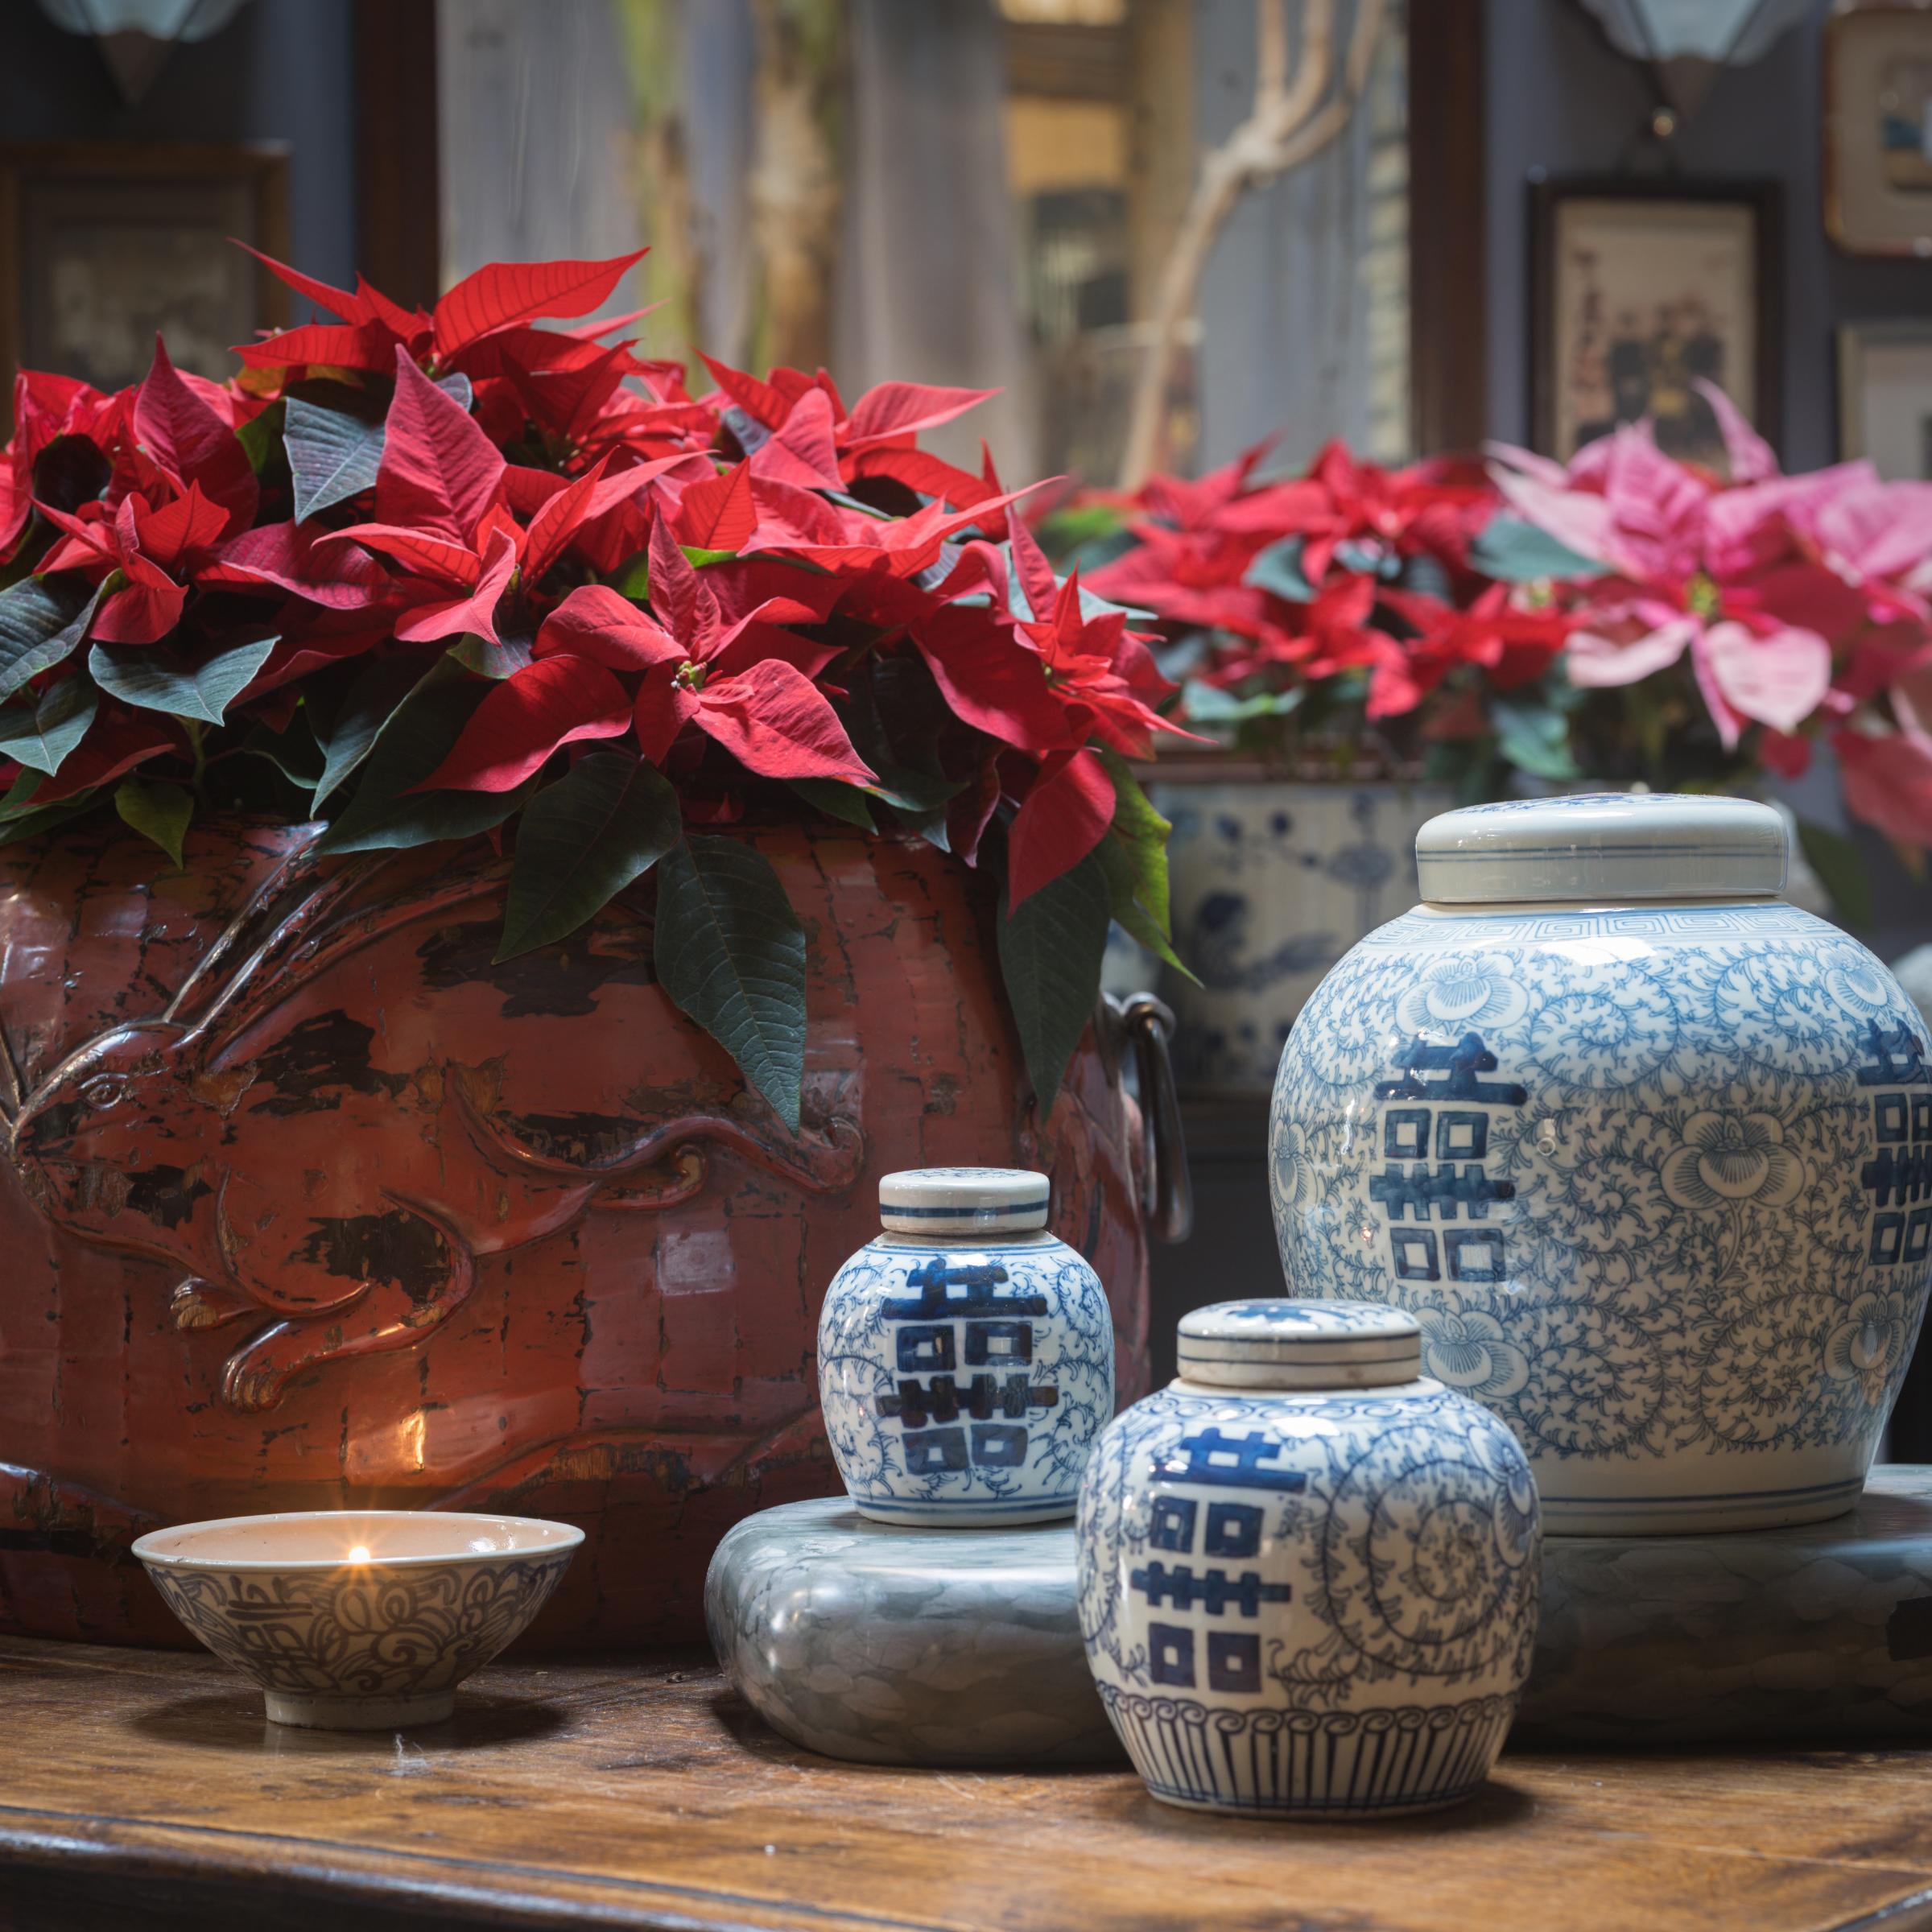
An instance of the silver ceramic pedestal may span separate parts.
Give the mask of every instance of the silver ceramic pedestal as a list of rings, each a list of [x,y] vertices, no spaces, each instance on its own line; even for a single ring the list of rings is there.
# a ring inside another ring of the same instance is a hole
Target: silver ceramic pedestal
[[[1748,1739],[1879,1740],[1932,1737],[1932,1466],[1878,1465],[1854,1509],[1827,1521],[1770,1530],[1690,1538],[1546,1537],[1543,1546],[1543,1609],[1533,1669],[1513,1736],[1517,1743],[1576,1744],[1694,1743]]]
[[[843,1497],[791,1504],[762,1513],[736,1525],[717,1549],[708,1578],[704,1605],[712,1645],[733,1684],[763,1719],[791,1741],[831,1757],[868,1762],[944,1766],[1117,1762],[1122,1755],[1088,1673],[1078,1620],[1072,1525],[942,1530],[869,1521]]]

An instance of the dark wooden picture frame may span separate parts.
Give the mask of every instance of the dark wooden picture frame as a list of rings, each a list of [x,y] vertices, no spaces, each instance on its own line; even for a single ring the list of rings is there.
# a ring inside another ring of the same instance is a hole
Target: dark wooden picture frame
[[[1914,51],[1922,61],[1932,62],[1932,16],[1921,0],[1839,0],[1825,20],[1823,44],[1820,178],[1825,230],[1839,250],[1852,256],[1921,258],[1932,246],[1932,207],[1923,183],[1886,184],[1882,155],[1875,170],[1861,147],[1876,135],[1880,96],[1854,100],[1848,92],[1862,68],[1876,84],[1885,77],[1866,68],[1864,44],[1890,27],[1925,43]],[[1889,187],[1909,190],[1896,202],[1888,192]]]
[[[1783,191],[1777,182],[1594,177],[1533,177],[1529,185],[1530,240],[1529,399],[1533,445],[1543,453],[1569,455],[1558,450],[1558,407],[1557,357],[1560,333],[1557,304],[1560,291],[1558,230],[1563,209],[1575,204],[1592,201],[1690,208],[1701,205],[1743,209],[1750,217],[1754,242],[1749,302],[1754,333],[1751,394],[1737,400],[1761,434],[1776,448],[1781,427]]]
[[[269,145],[53,143],[0,146],[0,379],[8,394],[19,367],[44,367],[114,388],[143,374],[159,328],[180,365],[217,378],[231,372],[228,349],[262,328],[287,325],[291,309],[287,287],[230,243],[231,237],[286,259],[288,233],[286,147]]]
[[[1484,10],[1481,0],[1426,0],[1408,11],[1410,368],[1414,445],[1417,454],[1477,450],[1488,431],[1486,388],[1488,336],[1486,295]]]
[[[1912,317],[1843,322],[1837,330],[1838,452],[1841,460],[1863,459],[1873,462],[1882,477],[1932,481],[1932,322]],[[1887,391],[1873,411],[1867,410],[1867,390],[1875,384]],[[1905,385],[1900,385],[1899,357],[1909,357],[1913,365]],[[1868,419],[1879,433],[1872,440],[1865,433]]]

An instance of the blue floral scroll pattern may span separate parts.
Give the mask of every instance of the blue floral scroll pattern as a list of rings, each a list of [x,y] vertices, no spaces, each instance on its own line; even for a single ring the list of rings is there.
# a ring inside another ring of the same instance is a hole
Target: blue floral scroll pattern
[[[1874,1441],[1909,1360],[1932,1279],[1932,1086],[1918,1015],[1876,958],[1836,930],[1792,907],[1769,905],[1402,916],[1373,934],[1331,973],[1306,1007],[1282,1060],[1274,1100],[1270,1170],[1284,1266],[1294,1294],[1390,1301],[1422,1318],[1425,1372],[1488,1403],[1538,1458],[1633,1459],[1691,1448],[1806,1449]],[[1503,1234],[1507,1266],[1494,1282],[1400,1279],[1368,1182],[1381,1169],[1382,1104],[1373,1098],[1418,1038],[1444,1045],[1474,1030],[1526,1103],[1488,1110],[1485,1174],[1510,1193],[1488,1210]]]
[[[1169,1749],[1183,1734],[1155,1736],[1144,1722],[1205,1724],[1216,1736],[1337,1736],[1398,1721],[1439,1727],[1477,1705],[1488,1725],[1475,1779],[1487,1771],[1529,1667],[1538,1607],[1538,1508],[1529,1466],[1510,1434],[1476,1405],[1440,1388],[1413,1384],[1403,1390],[1253,1396],[1159,1391],[1117,1418],[1097,1443],[1082,1486],[1077,1534],[1082,1632],[1104,1701],[1145,1776],[1179,1786],[1166,1794],[1237,1805],[1289,1800],[1282,1764],[1249,1774],[1190,1752],[1185,1778]],[[1270,1594],[1262,1617],[1228,1611],[1220,1629],[1257,1630],[1261,1663],[1253,1678],[1222,1695],[1162,1667],[1159,1598],[1149,1599],[1148,1580],[1162,1563],[1212,1563],[1224,1554],[1207,1513],[1236,1493],[1263,1519],[1241,1554]],[[1211,1432],[1218,1443],[1267,1438],[1282,1467],[1269,1489],[1233,1490],[1218,1480],[1176,1476],[1183,1450]],[[1292,1796],[1295,1808],[1324,1798],[1304,1774]],[[1408,1790],[1408,1802],[1447,1794],[1447,1785]],[[1194,1530],[1197,1511],[1210,1525],[1205,1538]]]
[[[1112,1316],[1097,1275],[1076,1253],[1058,1241],[930,1245],[902,1236],[874,1240],[849,1258],[829,1287],[819,1332],[819,1390],[827,1435],[849,1493],[857,1501],[939,1508],[1025,1504],[1073,1497],[1092,1441],[1111,1417],[1115,1402]],[[970,1360],[972,1323],[961,1320],[922,1326],[946,1327],[948,1353],[931,1374],[907,1365],[902,1344],[910,1323],[894,1319],[890,1311],[924,1280],[974,1269],[998,1276],[994,1298],[1020,1298],[1040,1311],[1026,1319],[1027,1360],[1001,1371],[998,1379],[1025,1378],[1025,1411],[1009,1403],[1001,1407],[1003,1435],[1024,1430],[1023,1452],[1016,1460],[991,1462],[975,1454],[959,1467],[911,1467],[908,1439],[923,1418],[907,1412],[907,1381],[929,1394],[939,1374],[962,1389],[989,1368]]]

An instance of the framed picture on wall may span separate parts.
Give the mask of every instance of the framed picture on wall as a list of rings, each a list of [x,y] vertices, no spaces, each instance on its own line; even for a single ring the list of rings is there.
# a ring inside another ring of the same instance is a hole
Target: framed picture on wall
[[[1532,181],[1530,415],[1535,447],[1562,460],[1620,424],[1649,417],[1660,446],[1674,456],[1722,471],[1726,460],[1715,411],[1696,386],[1700,377],[1715,383],[1766,439],[1776,444],[1781,359],[1777,306],[1781,200],[1777,184],[1539,180]]]
[[[230,346],[288,320],[288,291],[229,237],[287,258],[287,151],[265,146],[65,144],[0,147],[0,376],[10,393],[13,373],[23,366],[72,374],[108,390],[139,379],[150,365],[158,331],[179,365],[217,379],[231,371]]]
[[[1887,479],[1932,480],[1932,324],[1907,320],[1854,324],[1840,328],[1838,340],[1840,456],[1844,459],[1865,458]]]
[[[1826,27],[1823,183],[1826,225],[1834,242],[1848,253],[1881,255],[1932,255],[1932,11],[1899,0],[1841,0]]]

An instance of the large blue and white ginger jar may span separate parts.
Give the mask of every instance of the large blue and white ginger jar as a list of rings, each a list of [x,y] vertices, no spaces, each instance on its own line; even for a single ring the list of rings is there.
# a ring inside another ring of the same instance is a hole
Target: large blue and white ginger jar
[[[1079,1253],[1046,1232],[1050,1182],[1037,1171],[945,1167],[888,1174],[879,1183],[882,1233],[849,1258],[829,1285],[818,1332],[819,1383],[824,1424],[835,1460],[857,1509],[878,1520],[934,1526],[1009,1525],[1064,1519],[1074,1513],[1080,1477],[1093,1439],[1114,1411],[1113,1321],[1100,1280]]]
[[[1377,1300],[1414,1313],[1428,1373],[1505,1419],[1529,1454],[1552,1533],[1620,1534],[1744,1530],[1831,1517],[1856,1500],[1913,1349],[1932,1274],[1932,1079],[1922,1018],[1881,962],[1837,928],[1781,902],[1787,833],[1770,807],[1719,798],[1598,795],[1473,807],[1433,819],[1417,838],[1422,903],[1362,940],[1323,981],[1286,1042],[1272,1102],[1269,1170],[1281,1256],[1292,1294]]]
[[[1535,1484],[1512,1433],[1478,1404],[1420,1373],[1421,1331],[1414,1318],[1382,1306],[1279,1300],[1219,1304],[1188,1315],[1179,1327],[1179,1378],[1118,1417],[1096,1443],[1082,1485],[1076,1537],[1083,1637],[1104,1709],[1152,1794],[1177,1806],[1248,1814],[1322,1818],[1430,1810],[1468,1797],[1483,1783],[1502,1746],[1530,1666],[1538,1606],[1540,1534]]]

